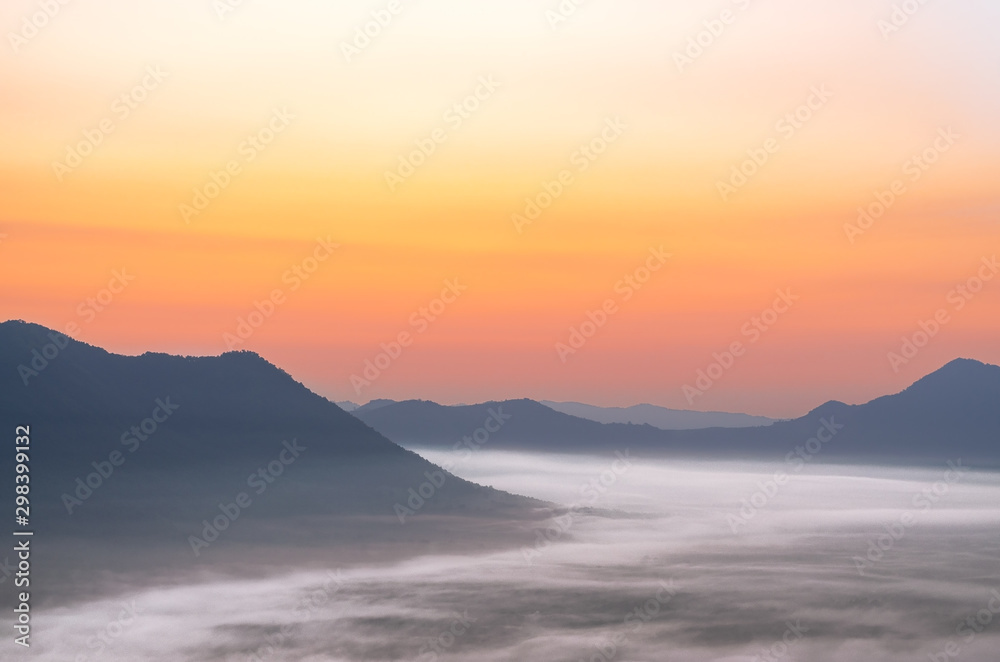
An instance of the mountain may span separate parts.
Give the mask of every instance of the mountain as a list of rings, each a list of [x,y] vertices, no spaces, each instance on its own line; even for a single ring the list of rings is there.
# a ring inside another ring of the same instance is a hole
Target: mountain
[[[627,448],[641,454],[731,459],[780,459],[808,445],[803,461],[868,462],[908,465],[942,464],[959,458],[984,467],[1000,465],[1000,367],[959,358],[896,394],[885,396],[859,406],[830,401],[800,418],[757,427],[684,430],[663,430],[647,425],[613,423],[603,424],[558,412],[528,399],[459,407],[445,407],[424,401],[408,401],[355,412],[366,423],[404,446],[451,448],[483,425],[494,410],[507,417],[502,427],[489,435],[484,447],[553,452],[610,452]]]
[[[523,399],[473,405],[447,406],[427,401],[413,400],[380,405],[373,408],[363,407],[354,412],[357,417],[390,438],[405,446],[450,447],[481,429],[490,435],[482,447],[568,452],[611,448],[622,439],[656,445],[661,441],[663,431],[648,425],[603,424],[558,412],[533,400]]]
[[[397,404],[397,401],[386,399],[374,399],[362,406],[357,407],[355,411],[372,411],[376,409],[390,405]]]
[[[601,407],[574,402],[539,401],[544,405],[562,413],[602,423],[622,423],[645,424],[665,430],[686,430],[716,427],[731,428],[762,426],[771,425],[776,419],[739,413],[709,412],[670,409],[649,404],[641,404],[628,407]]]
[[[361,515],[385,520],[398,527],[396,504],[408,504],[415,489],[433,493],[431,498],[414,499],[421,514],[477,514],[489,517],[516,513],[540,503],[463,481],[404,449],[251,352],[232,352],[214,357],[185,357],[151,353],[135,356],[115,355],[34,324],[13,321],[0,324],[0,419],[9,436],[17,426],[30,426],[32,510],[41,526],[58,533],[96,528],[108,532],[156,529],[159,521],[170,533],[202,530],[201,522],[216,516],[242,492],[254,502],[240,518],[255,520]],[[13,453],[3,453],[0,463],[7,484],[13,485]],[[246,527],[242,534],[252,538],[261,527]],[[303,529],[290,535],[315,535]]]

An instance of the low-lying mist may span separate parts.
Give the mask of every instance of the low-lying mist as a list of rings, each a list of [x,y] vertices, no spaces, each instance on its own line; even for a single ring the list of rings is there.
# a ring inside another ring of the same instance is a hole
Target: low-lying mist
[[[673,662],[798,660],[816,662],[923,660],[993,662],[1000,635],[1000,542],[1000,475],[966,470],[958,458],[934,471],[822,465],[805,459],[773,465],[651,461],[622,450],[602,458],[481,451],[457,461],[452,453],[424,450],[420,454],[471,481],[565,505],[553,518],[535,525],[504,547],[472,554],[465,548],[379,564],[347,563],[332,546],[322,566],[240,580],[210,571],[158,586],[117,584],[113,596],[82,597],[38,611],[31,658],[42,660],[235,660],[311,661],[454,660],[542,662],[655,660]],[[419,508],[400,527],[425,537]],[[286,551],[278,543],[266,551],[278,565]]]

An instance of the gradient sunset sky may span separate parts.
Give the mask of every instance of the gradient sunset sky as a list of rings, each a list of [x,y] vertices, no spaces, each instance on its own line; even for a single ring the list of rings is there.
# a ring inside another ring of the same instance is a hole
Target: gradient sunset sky
[[[41,5],[37,0],[5,0],[0,17],[5,44],[0,51],[0,319],[25,319],[64,331],[75,322],[75,338],[120,353],[220,354],[242,319],[277,288],[285,299],[240,347],[262,354],[314,390],[333,399],[424,398],[449,403],[525,397],[619,405],[647,402],[673,407],[794,417],[831,398],[857,403],[899,389],[957,356],[1000,364],[1000,276],[969,297],[956,292],[1000,251],[1000,2],[928,2],[894,26],[891,0],[588,1],[553,26],[560,0],[405,0],[369,44],[347,57],[343,46],[390,2],[246,0],[222,16],[213,0],[71,0],[36,30],[24,27]],[[681,390],[737,340],[746,350],[710,389],[690,403]],[[949,319],[908,364],[892,366],[887,357],[942,308]],[[610,298],[617,311],[565,362],[555,348]],[[402,331],[414,340],[361,394],[350,383]],[[574,177],[548,209],[519,232],[513,219],[564,170]],[[393,191],[385,175],[435,132],[448,138]],[[182,209],[233,160],[240,171],[203,211],[186,219]],[[725,200],[717,184],[768,143],[774,148],[758,171]],[[906,189],[861,235],[844,230],[894,182]],[[756,341],[744,329],[776,300],[778,289],[799,297]],[[628,298],[617,284],[661,248],[671,258]],[[103,124],[115,128],[70,172],[53,165]],[[431,323],[413,322],[451,279],[468,288]],[[340,245],[307,280],[284,277],[315,252],[318,237]],[[122,269],[134,279],[99,313],[88,305]],[[615,139],[583,169],[578,150],[603,134]],[[717,30],[683,67],[676,59],[708,26]],[[281,129],[263,150],[244,142],[270,125]],[[480,97],[459,124],[449,110],[478,90]],[[810,99],[814,105],[803,122],[780,123]],[[911,159],[929,149],[936,162],[915,170]]]

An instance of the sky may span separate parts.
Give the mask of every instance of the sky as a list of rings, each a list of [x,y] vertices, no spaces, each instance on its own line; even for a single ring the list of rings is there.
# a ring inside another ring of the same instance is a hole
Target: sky
[[[7,0],[0,16],[0,319],[27,319],[119,353],[217,354],[234,348],[256,351],[314,390],[333,399],[422,398],[451,403],[522,397],[620,406],[644,402],[679,408],[795,417],[831,398],[855,403],[897,391],[958,356],[1000,364],[1000,282],[994,260],[1000,238],[999,44],[993,33],[1000,6],[987,0],[956,2],[729,0],[721,2],[441,0],[335,4],[317,1],[218,0],[50,2]]]

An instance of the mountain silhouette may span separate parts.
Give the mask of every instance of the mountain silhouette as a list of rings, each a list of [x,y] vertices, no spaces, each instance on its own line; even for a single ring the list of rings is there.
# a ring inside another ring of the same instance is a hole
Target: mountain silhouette
[[[970,463],[987,466],[1000,465],[1000,367],[967,359],[955,360],[899,393],[856,406],[830,400],[801,418],[756,427],[683,430],[662,430],[648,425],[604,424],[567,415],[528,399],[449,407],[422,401],[409,401],[354,411],[354,415],[395,441],[409,447],[450,447],[482,422],[491,408],[501,408],[511,419],[487,441],[490,448],[562,452],[613,452],[627,447],[646,454],[735,459],[772,459],[786,455],[818,436],[829,437],[809,459],[844,462],[867,462],[900,465],[927,465],[961,458]]]
[[[30,426],[33,509],[41,526],[64,532],[95,527],[106,532],[123,523],[130,530],[155,529],[154,519],[179,531],[193,531],[243,491],[255,499],[246,511],[247,519],[365,514],[397,523],[396,504],[419,503],[419,513],[497,515],[537,506],[540,502],[482,487],[456,477],[399,446],[252,352],[231,352],[215,357],[185,357],[151,353],[135,356],[116,355],[31,323],[11,321],[0,324],[0,418],[11,436],[16,426]],[[13,453],[3,453],[0,466],[12,485]],[[432,497],[413,499],[411,494],[430,482]]]
[[[604,424],[558,412],[536,401],[522,399],[471,405],[447,406],[428,401],[414,400],[386,404],[381,400],[376,407],[364,406],[352,413],[384,434],[404,445],[450,447],[483,426],[494,410],[507,417],[501,429],[492,434],[484,448],[571,452],[615,447],[624,440],[657,445],[662,439],[663,430],[647,425],[621,424]]]
[[[539,401],[544,405],[557,411],[574,416],[603,423],[621,423],[648,424],[661,429],[696,429],[716,427],[747,427],[769,425],[776,419],[739,413],[713,412],[705,412],[686,410],[676,410],[649,404],[640,404],[627,407],[601,407],[575,402]]]

